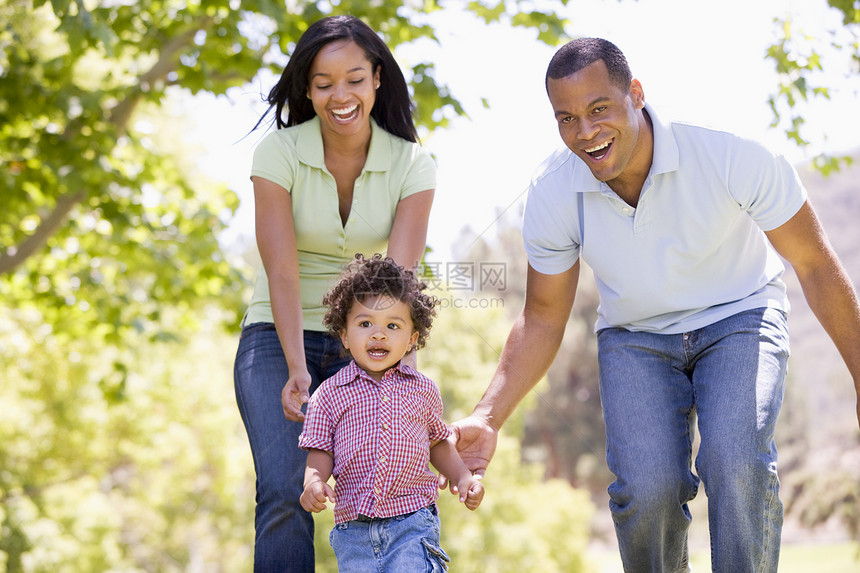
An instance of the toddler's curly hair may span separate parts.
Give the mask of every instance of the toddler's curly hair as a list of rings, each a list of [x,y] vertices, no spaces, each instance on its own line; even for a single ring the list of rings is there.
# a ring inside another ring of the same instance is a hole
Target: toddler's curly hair
[[[412,271],[398,265],[389,257],[384,258],[379,253],[367,260],[360,252],[347,267],[340,280],[323,298],[323,304],[329,307],[322,322],[334,334],[339,335],[346,330],[347,316],[355,301],[361,302],[377,296],[387,296],[405,303],[410,307],[414,330],[419,333],[414,349],[419,349],[425,346],[436,310],[440,302],[437,297],[423,293],[427,286],[424,282],[419,280]]]

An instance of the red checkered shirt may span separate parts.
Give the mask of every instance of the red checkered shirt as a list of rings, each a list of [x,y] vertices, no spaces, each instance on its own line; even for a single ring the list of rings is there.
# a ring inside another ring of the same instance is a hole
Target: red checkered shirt
[[[429,468],[430,441],[445,440],[451,432],[442,419],[443,407],[440,392],[435,383],[409,366],[401,364],[387,371],[377,383],[353,361],[332,377],[323,382],[310,399],[299,444],[303,449],[317,449],[334,453],[333,475],[336,480],[334,517],[337,524],[356,519],[360,515],[383,518],[406,514],[430,505],[438,499],[437,477]]]

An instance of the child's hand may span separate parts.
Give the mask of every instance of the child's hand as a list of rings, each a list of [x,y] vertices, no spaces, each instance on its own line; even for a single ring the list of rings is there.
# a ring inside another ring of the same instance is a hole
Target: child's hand
[[[306,486],[300,498],[301,506],[307,511],[317,513],[326,509],[326,500],[335,503],[334,492],[329,484],[321,481],[314,481]]]
[[[480,479],[470,475],[459,481],[456,488],[456,492],[459,493],[459,501],[465,504],[468,509],[474,511],[480,504],[484,496],[485,491]]]

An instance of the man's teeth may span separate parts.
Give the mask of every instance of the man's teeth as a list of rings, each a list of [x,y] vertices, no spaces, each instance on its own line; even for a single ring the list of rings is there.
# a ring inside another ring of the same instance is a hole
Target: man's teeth
[[[354,105],[348,108],[336,109],[332,109],[332,113],[339,116],[346,116],[352,113],[357,109],[357,105]]]
[[[593,153],[606,148],[610,145],[611,142],[607,141],[607,142],[593,148],[587,149],[584,151],[587,153]]]

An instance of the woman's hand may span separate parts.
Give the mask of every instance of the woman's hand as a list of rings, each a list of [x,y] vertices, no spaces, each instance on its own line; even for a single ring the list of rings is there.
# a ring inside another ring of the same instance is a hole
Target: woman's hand
[[[309,401],[309,389],[311,382],[310,374],[305,370],[290,376],[282,391],[281,398],[284,414],[288,420],[299,422],[303,422],[305,417],[301,407]]]

